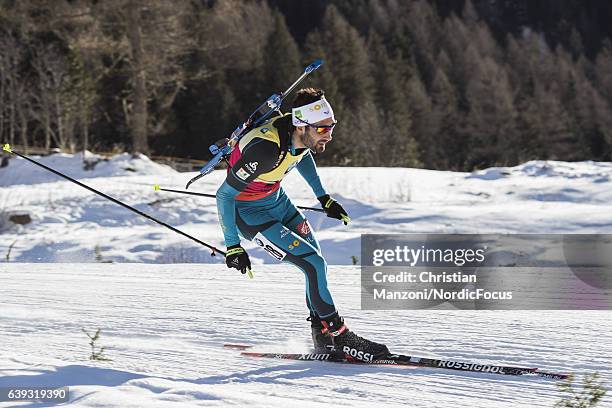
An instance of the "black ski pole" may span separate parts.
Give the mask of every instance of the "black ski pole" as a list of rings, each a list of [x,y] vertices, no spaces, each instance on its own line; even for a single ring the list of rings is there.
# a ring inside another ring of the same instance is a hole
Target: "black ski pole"
[[[157,191],[162,191],[175,193],[206,197],[211,198],[216,198],[216,195],[203,193],[192,192],[188,191],[178,190],[163,188],[158,185],[154,185],[154,190]],[[320,212],[324,212],[324,210],[318,208],[301,206],[297,206],[297,208],[304,210]]]
[[[190,235],[172,226],[149,215],[106,194],[101,192],[78,181],[64,174],[45,165],[22,154],[12,150],[9,144],[5,144],[2,149],[9,153],[13,154],[22,158],[53,173],[70,181],[86,189],[107,199],[132,211],[152,221],[169,229],[194,241],[212,250],[211,256],[215,256],[215,251],[225,256],[225,252]]]

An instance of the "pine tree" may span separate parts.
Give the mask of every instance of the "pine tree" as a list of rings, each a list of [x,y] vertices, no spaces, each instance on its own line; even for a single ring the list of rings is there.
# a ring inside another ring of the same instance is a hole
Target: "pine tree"
[[[309,38],[311,49],[321,48],[326,58],[326,65],[324,69],[330,71],[337,86],[337,93],[329,97],[337,119],[340,123],[333,132],[334,142],[324,156],[329,157],[337,163],[341,160],[348,164],[355,165],[367,165],[361,146],[366,146],[372,135],[371,131],[380,120],[376,117],[371,117],[373,104],[372,92],[373,86],[370,63],[365,44],[355,28],[351,26],[339,12],[335,6],[331,5],[327,8],[322,24],[322,31]]]
[[[475,8],[472,0],[466,0],[463,9],[461,13],[461,17],[465,24],[469,26],[473,26],[477,24],[479,20],[479,15]]]
[[[330,102],[334,111],[336,119],[340,123],[335,127],[333,135],[334,141],[328,145],[324,154],[316,157],[318,163],[333,165],[338,165],[344,162],[346,157],[350,154],[351,144],[339,142],[343,139],[341,138],[350,136],[350,129],[344,127],[349,123],[345,114],[347,111],[344,104],[344,97],[340,94],[336,78],[330,68],[326,50],[323,45],[323,39],[320,32],[316,30],[308,34],[305,40],[303,65],[308,64],[317,59],[321,59],[325,62],[321,68],[317,70],[316,75],[309,76],[303,83],[302,87],[312,87],[319,88],[324,90],[326,99]]]
[[[239,105],[233,92],[228,85],[225,72],[220,70],[207,78],[190,84],[186,91],[180,96],[176,104],[175,112],[181,131],[173,135],[171,139],[163,138],[160,142],[173,147],[177,152],[192,158],[205,159],[211,158],[208,147],[216,141],[229,135],[245,118],[245,113],[239,110]]]
[[[595,67],[595,71],[598,88],[611,106],[612,106],[612,42],[610,39],[606,39],[602,48],[596,58]]]
[[[418,151],[418,157],[423,166],[427,168],[435,168],[435,150],[434,136],[437,130],[437,125],[434,120],[432,102],[423,83],[416,72],[407,82],[406,89],[406,99],[412,120],[412,133],[417,141]]]
[[[470,53],[477,49],[473,43],[472,34],[468,28],[462,20],[456,16],[452,15],[443,23],[444,47],[439,53],[437,57],[437,65],[442,68],[449,79],[456,87],[461,98],[465,95],[465,91],[472,69],[473,62]]]
[[[441,47],[442,31],[442,26],[439,15],[430,2],[423,0],[418,0],[409,4],[409,10],[405,18],[401,19],[405,27],[414,43],[412,50],[414,53],[415,61],[422,79],[429,88],[432,84],[436,69],[435,61],[438,53]]]
[[[571,52],[574,59],[578,59],[582,55],[584,54],[584,47],[581,35],[575,27],[573,27],[570,34],[569,41],[569,48]]]
[[[380,36],[372,31],[368,42],[371,58],[373,62],[373,76],[377,87],[374,93],[375,106],[377,107],[378,115],[382,120],[383,125],[379,132],[385,132],[381,137],[385,142],[378,145],[384,146],[379,153],[379,162],[387,166],[395,166],[414,167],[420,164],[417,157],[417,145],[412,133],[412,120],[405,96],[407,92],[405,79],[399,68],[403,62],[397,58],[393,60],[389,57]]]
[[[371,96],[374,85],[372,80],[370,63],[364,41],[355,28],[351,26],[339,12],[335,6],[331,5],[327,9],[322,22],[323,28],[321,32],[322,42],[328,61],[328,68],[333,72],[338,84],[338,89],[348,108],[354,109],[366,101],[371,100]]]
[[[467,162],[467,169],[487,167],[498,164],[515,164],[511,153],[513,144],[516,143],[516,133],[515,122],[517,114],[513,102],[512,92],[505,67],[499,65],[489,57],[477,61],[477,70],[473,72],[466,91],[466,97],[469,107],[465,128],[465,139],[468,143]]]
[[[535,89],[533,78],[530,76],[525,79],[525,83],[520,87],[514,100],[514,104],[517,110],[517,117],[516,126],[518,139],[509,153],[509,157],[516,160],[518,163],[527,161],[538,158],[538,135],[541,130],[541,122],[537,104],[534,97]]]
[[[437,125],[431,141],[432,145],[432,163],[435,168],[442,168],[456,170],[463,169],[465,158],[465,151],[467,147],[464,140],[461,140],[461,134],[459,131],[462,126],[458,109],[458,100],[456,91],[445,74],[441,69],[437,69],[434,76],[431,90],[432,106],[432,120]]]
[[[537,158],[562,160],[566,157],[572,157],[577,149],[576,139],[573,134],[572,117],[562,102],[569,78],[570,69],[565,62],[552,53],[541,35],[526,32],[519,41],[510,41],[509,46],[509,56],[516,57],[511,81],[520,83],[515,104],[518,109],[519,120],[518,124],[520,145],[523,150],[518,154],[521,160]]]
[[[541,127],[537,136],[537,156],[542,159],[563,160],[572,156],[576,146],[576,141],[572,132],[571,119],[569,114],[561,102],[557,91],[558,85],[551,88],[545,88],[541,83],[536,81],[534,99],[536,101]]]
[[[327,57],[327,52],[323,45],[323,39],[319,30],[313,30],[306,38],[304,49],[304,57],[301,64],[305,66],[320,58],[324,63],[321,69],[317,70],[316,75],[309,76],[303,83],[305,88],[307,86],[321,88],[325,90],[325,94],[328,99],[333,101],[333,108],[336,113],[342,110],[343,98],[339,91],[337,82]]]
[[[269,93],[284,91],[297,77],[300,72],[300,54],[296,43],[288,29],[283,16],[279,11],[274,11],[274,28],[270,34],[266,46],[264,50],[262,67],[263,71],[263,79],[262,88],[269,89]]]

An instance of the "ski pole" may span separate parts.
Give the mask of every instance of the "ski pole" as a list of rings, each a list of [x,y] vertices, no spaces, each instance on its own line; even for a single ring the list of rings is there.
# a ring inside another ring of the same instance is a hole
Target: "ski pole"
[[[138,214],[177,233],[186,237],[212,250],[211,256],[215,256],[215,251],[225,256],[225,252],[190,235],[160,220],[114,198],[82,183],[66,175],[22,154],[12,150],[9,144],[5,144],[2,149],[7,152],[20,157],[55,174],[68,180],[92,192],[101,196]]]
[[[174,193],[184,194],[197,196],[201,196],[211,198],[216,198],[216,195],[203,193],[192,192],[188,191],[178,190],[163,188],[158,185],[154,185],[154,190],[157,191],[173,192]],[[296,207],[300,209],[309,211],[324,212],[324,210],[319,208],[300,206]]]

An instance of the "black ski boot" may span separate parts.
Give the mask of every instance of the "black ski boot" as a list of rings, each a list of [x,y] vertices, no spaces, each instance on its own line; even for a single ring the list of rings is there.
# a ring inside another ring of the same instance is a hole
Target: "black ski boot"
[[[323,333],[330,337],[333,343],[333,347],[335,351],[340,351],[352,358],[367,362],[378,359],[384,358],[390,354],[389,350],[385,345],[374,342],[361,337],[350,331],[344,323],[344,319],[337,314],[321,321],[323,328]]]
[[[333,349],[333,345],[332,338],[323,333],[324,327],[320,318],[312,313],[311,313],[310,317],[306,319],[311,322],[311,326],[312,338],[315,350],[315,352],[320,353],[324,353],[328,352]]]

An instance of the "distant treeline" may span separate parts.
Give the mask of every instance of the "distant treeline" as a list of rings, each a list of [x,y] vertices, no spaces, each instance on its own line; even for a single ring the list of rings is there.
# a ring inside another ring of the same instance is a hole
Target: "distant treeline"
[[[408,166],[468,171],[494,165],[512,165],[532,159],[583,160],[610,160],[612,155],[612,45],[600,16],[609,15],[612,4],[593,7],[594,2],[517,1],[492,9],[494,1],[356,0],[307,1],[187,0],[138,0],[70,1],[0,0],[0,139],[4,142],[66,149],[121,150],[208,159],[208,145],[227,135],[272,93],[284,90],[314,58],[326,61],[303,85],[324,88],[339,121],[328,149],[317,161],[323,165]],[[535,11],[562,17],[558,24],[538,20]],[[533,3],[552,4],[550,13],[534,7]]]

